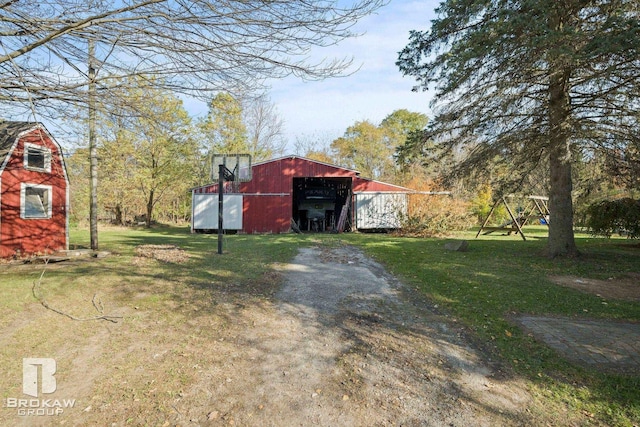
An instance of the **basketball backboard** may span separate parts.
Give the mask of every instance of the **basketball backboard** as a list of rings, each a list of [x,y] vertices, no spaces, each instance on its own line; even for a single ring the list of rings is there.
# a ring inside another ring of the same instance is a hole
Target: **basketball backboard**
[[[212,165],[211,176],[214,181],[218,177],[219,165],[225,166],[229,172],[233,173],[235,182],[246,182],[251,181],[252,177],[251,160],[251,154],[213,154],[212,159]]]

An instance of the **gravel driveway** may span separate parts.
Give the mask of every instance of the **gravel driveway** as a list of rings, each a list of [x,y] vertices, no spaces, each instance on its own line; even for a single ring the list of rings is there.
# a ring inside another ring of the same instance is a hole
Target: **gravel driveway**
[[[354,247],[343,246],[338,248],[318,247],[301,249],[293,261],[284,268],[284,285],[277,294],[277,316],[262,319],[262,326],[252,329],[247,339],[259,348],[255,366],[249,371],[252,377],[259,378],[259,387],[251,392],[252,399],[258,398],[260,411],[239,421],[240,425],[343,426],[470,426],[533,425],[526,409],[530,397],[519,381],[507,378],[488,363],[466,343],[451,322],[431,312],[383,268]]]

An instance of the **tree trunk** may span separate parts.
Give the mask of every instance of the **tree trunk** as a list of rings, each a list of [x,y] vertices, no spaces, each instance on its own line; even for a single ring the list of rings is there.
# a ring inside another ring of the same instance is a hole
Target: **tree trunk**
[[[123,215],[122,208],[120,203],[117,203],[115,207],[115,223],[118,225],[124,225]]]
[[[98,251],[98,198],[97,194],[98,190],[98,159],[96,137],[96,86],[95,79],[96,75],[95,62],[95,42],[90,38],[88,42],[88,58],[89,62],[88,71],[88,114],[90,171],[90,246],[92,250]]]
[[[571,164],[565,157],[569,157],[569,148],[567,143],[567,147],[555,147],[552,151],[550,162],[551,187],[550,192],[550,211],[549,236],[547,248],[547,253],[550,258],[561,256],[576,257],[579,253],[575,241],[573,227],[573,212],[572,193]]]
[[[150,189],[149,196],[147,201],[146,210],[146,228],[150,228],[151,226],[151,222],[153,209],[154,201],[154,191]]]
[[[547,254],[551,259],[561,256],[574,257],[579,254],[575,242],[573,227],[573,216],[571,164],[572,157],[569,134],[570,101],[569,90],[570,69],[557,67],[550,77],[549,98],[549,110],[550,138],[549,145],[550,167],[550,211],[549,236],[547,248]]]

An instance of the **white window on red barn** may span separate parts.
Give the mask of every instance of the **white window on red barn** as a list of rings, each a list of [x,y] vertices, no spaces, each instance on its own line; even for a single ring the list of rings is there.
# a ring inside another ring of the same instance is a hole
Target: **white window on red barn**
[[[46,147],[38,145],[26,143],[24,150],[24,165],[25,169],[42,172],[51,173],[51,161],[52,155],[51,150]]]
[[[28,184],[23,183],[21,186],[21,218],[26,219],[47,219],[52,217],[52,205],[51,201],[52,191],[52,186]]]

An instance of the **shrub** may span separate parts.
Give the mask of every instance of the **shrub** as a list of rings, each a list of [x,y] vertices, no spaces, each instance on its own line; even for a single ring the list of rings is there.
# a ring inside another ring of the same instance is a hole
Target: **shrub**
[[[401,228],[394,233],[397,235],[415,237],[430,237],[446,235],[454,231],[468,230],[475,222],[475,217],[470,212],[468,203],[444,194],[409,194],[408,207],[406,214],[400,214]],[[406,187],[423,192],[435,192],[442,191],[442,185],[429,178],[415,173],[409,180],[403,183]]]
[[[596,203],[589,206],[586,213],[587,217],[586,224],[590,232],[594,235],[600,235],[609,237],[614,233],[625,234],[630,238],[640,238],[640,200],[636,200],[629,198],[624,198],[616,200],[607,200]]]
[[[418,194],[409,196],[409,206],[407,214],[401,218],[401,224],[402,228],[396,233],[403,236],[422,237],[429,237],[445,235],[451,232],[465,230],[471,227],[475,221],[475,217],[469,214],[469,210],[468,203],[458,200],[446,195],[425,195]]]

